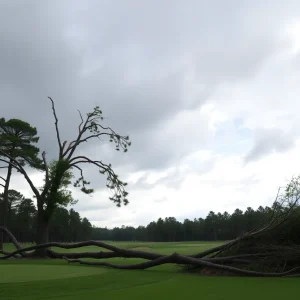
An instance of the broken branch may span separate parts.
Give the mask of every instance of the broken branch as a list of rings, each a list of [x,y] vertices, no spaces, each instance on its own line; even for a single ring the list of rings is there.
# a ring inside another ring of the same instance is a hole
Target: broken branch
[[[48,97],[50,100],[52,104],[52,107],[53,115],[55,119],[55,126],[57,138],[58,143],[59,147],[60,157],[62,154],[62,152],[63,148],[61,142],[59,130],[58,125],[58,119],[56,113],[54,102],[52,98],[48,96]]]

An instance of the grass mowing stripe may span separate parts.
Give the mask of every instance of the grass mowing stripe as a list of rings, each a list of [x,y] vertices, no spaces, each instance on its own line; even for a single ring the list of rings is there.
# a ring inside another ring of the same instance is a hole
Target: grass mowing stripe
[[[80,266],[72,267],[67,266],[36,265],[37,264],[29,265],[6,264],[8,265],[1,265],[0,279],[0,283],[26,282],[48,280],[55,280],[63,278],[79,277],[93,275],[102,273],[107,272],[107,269],[101,268],[88,268]]]

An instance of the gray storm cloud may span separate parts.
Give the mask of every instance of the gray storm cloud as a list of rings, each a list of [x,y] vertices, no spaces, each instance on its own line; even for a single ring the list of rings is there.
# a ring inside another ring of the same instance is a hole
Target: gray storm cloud
[[[84,144],[79,152],[109,161],[124,174],[134,171],[165,170],[192,152],[202,149],[210,137],[208,118],[199,113],[200,124],[191,121],[185,128],[181,116],[184,112],[193,112],[209,103],[217,87],[225,85],[234,87],[252,80],[270,59],[282,51],[288,41],[282,28],[299,16],[300,1],[294,1],[258,1],[235,0],[227,1],[139,1],[135,0],[121,1],[72,0],[64,1],[0,1],[0,85],[1,117],[22,119],[37,127],[40,137],[40,148],[46,151],[49,158],[57,157],[57,146],[52,112],[47,96],[51,96],[56,104],[62,140],[75,138],[80,120],[77,109],[83,113],[91,111],[94,106],[99,105],[104,113],[106,123],[122,134],[130,136],[133,144],[128,154],[111,152],[111,148],[98,141]],[[293,143],[289,137],[282,136],[279,142],[277,132],[264,132],[257,140],[246,160],[254,160],[269,153],[270,149],[282,151]],[[87,168],[88,177],[98,176],[96,171]],[[103,188],[102,184],[96,182],[97,188]],[[177,131],[173,128],[184,128]]]
[[[253,147],[245,157],[245,162],[249,162],[258,160],[267,155],[273,152],[284,152],[292,148],[295,144],[295,137],[293,132],[285,132],[276,128],[271,129],[261,129],[257,131]]]
[[[244,1],[230,1],[225,3],[221,1],[191,1],[188,6],[180,1],[167,1],[163,4],[153,1],[147,3],[136,1],[126,1],[116,5],[107,1],[52,1],[47,3],[40,1],[6,1],[1,3],[0,20],[1,29],[0,36],[1,55],[0,60],[0,95],[2,104],[1,113],[7,117],[18,117],[29,121],[38,128],[41,138],[41,148],[48,150],[49,155],[55,156],[56,146],[52,115],[46,96],[51,96],[56,102],[63,137],[70,139],[76,132],[75,125],[79,120],[76,108],[89,112],[98,103],[103,109],[109,124],[125,134],[130,134],[136,146],[131,149],[143,168],[145,164],[138,156],[155,157],[161,147],[148,146],[155,144],[159,135],[154,132],[158,125],[167,121],[183,110],[193,109],[209,101],[207,94],[197,96],[196,100],[191,102],[185,96],[184,84],[187,74],[194,76],[208,90],[225,81],[234,81],[254,73],[268,56],[276,52],[280,41],[275,31],[279,25],[277,21],[272,29],[269,23],[258,26],[263,21],[260,15],[256,16],[247,6]],[[172,159],[167,160],[171,149],[159,159],[151,159],[152,166],[161,165],[162,160],[172,164]],[[269,8],[254,1],[253,9],[267,10]],[[280,12],[275,0],[272,10],[275,15]]]

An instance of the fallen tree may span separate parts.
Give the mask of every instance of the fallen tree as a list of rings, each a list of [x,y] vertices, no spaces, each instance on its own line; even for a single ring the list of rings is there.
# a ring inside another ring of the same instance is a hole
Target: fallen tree
[[[5,227],[0,227],[0,231],[3,231],[9,235],[17,250],[10,253],[3,253],[2,260],[22,255],[22,259],[30,256],[33,251],[40,249],[45,249],[48,258],[59,259],[64,259],[71,263],[78,263],[86,265],[93,265],[109,267],[119,269],[146,269],[164,264],[178,264],[183,266],[187,270],[199,271],[204,274],[216,274],[269,277],[285,277],[300,276],[300,209],[298,205],[298,201],[300,197],[299,182],[299,177],[292,180],[286,189],[283,195],[278,194],[268,221],[252,231],[248,232],[234,240],[214,248],[192,255],[182,255],[175,253],[168,255],[163,255],[158,253],[121,248],[98,241],[93,240],[89,241],[74,243],[63,243],[53,242],[22,248],[10,232]],[[96,252],[86,252],[64,253],[53,251],[50,247],[69,249],[82,248],[80,247],[95,246],[107,250]],[[117,258],[115,257],[132,258],[140,258],[148,261],[136,264],[116,264],[106,261],[96,261],[102,259]],[[84,260],[88,258],[98,259],[92,261]]]

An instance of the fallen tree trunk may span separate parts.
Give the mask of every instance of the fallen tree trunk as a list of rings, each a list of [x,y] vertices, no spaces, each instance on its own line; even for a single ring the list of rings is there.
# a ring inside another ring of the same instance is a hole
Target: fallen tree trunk
[[[15,237],[6,227],[2,226],[0,226],[0,232],[5,233],[9,237],[11,241],[18,250],[22,249],[22,247],[21,245]],[[9,253],[3,250],[0,253],[3,254],[8,255]],[[23,257],[27,256],[26,255],[26,253],[22,252],[19,254]]]
[[[9,235],[15,245],[17,250],[10,253],[2,252],[1,260],[7,259],[20,254],[24,257],[29,257],[34,255],[36,251],[42,249],[49,258],[64,259],[71,263],[78,263],[86,265],[93,265],[109,267],[119,269],[146,269],[158,266],[164,264],[177,264],[183,266],[188,270],[199,270],[204,273],[207,270],[214,270],[216,274],[222,273],[246,276],[275,277],[291,277],[300,276],[300,208],[293,205],[286,209],[281,209],[276,213],[272,214],[268,222],[234,240],[203,252],[188,256],[175,253],[171,255],[163,255],[158,253],[128,249],[124,249],[95,240],[73,243],[64,243],[52,242],[23,248],[14,237],[6,228],[2,228],[2,231]],[[108,259],[117,257],[128,258],[140,258],[148,261],[135,264],[115,264],[105,261],[90,261],[82,260],[87,258],[98,259]],[[66,249],[74,249],[89,246],[96,246],[107,251],[89,252],[63,253],[51,250],[50,247]]]
[[[44,244],[36,245],[22,248],[10,253],[5,253],[0,259],[7,259],[13,256],[35,250],[42,249],[47,249],[47,255],[51,258],[60,258],[58,259],[67,258],[69,259],[84,258],[105,259],[121,257],[124,258],[138,258],[152,260],[162,258],[168,256],[160,254],[151,252],[141,251],[126,249],[119,248],[108,244],[103,242],[91,240],[92,241],[88,241],[73,243],[64,243],[52,242]],[[218,262],[228,262],[240,259],[252,257],[260,257],[264,256],[269,253],[258,253],[256,254],[247,254],[224,257],[206,257],[202,259],[205,261]],[[105,251],[95,252],[60,253],[49,249],[51,247],[55,247],[65,249],[73,249],[77,248],[86,247],[89,246],[97,246],[111,251],[109,252]],[[197,254],[195,255],[190,255],[187,257],[196,258],[201,255]],[[225,244],[223,247],[227,245]]]
[[[231,264],[237,264],[241,266],[266,261],[271,258],[276,261],[283,256],[282,250],[275,247],[274,251],[270,252],[254,253],[220,257],[206,257],[198,258],[208,251],[205,251],[197,255],[186,256],[175,253],[171,255],[164,255],[155,253],[125,249],[120,248],[98,241],[85,241],[87,242],[69,243],[60,243],[54,242],[22,248],[0,257],[0,259],[7,259],[16,255],[39,249],[47,249],[48,256],[52,258],[61,258],[65,259],[70,263],[78,263],[88,265],[93,265],[110,267],[120,269],[126,269],[130,270],[137,269],[146,269],[168,263],[193,266],[194,267],[203,267],[230,272],[230,273],[248,276],[274,277],[297,276],[300,270],[300,266],[294,267],[282,272],[265,272],[253,271],[240,267],[231,266]],[[137,264],[121,265],[106,262],[84,261],[77,258],[88,258],[105,259],[114,257],[137,258],[147,259],[149,261]],[[98,252],[68,253],[61,253],[50,250],[49,247],[54,247],[68,249],[81,248],[79,247],[96,246],[109,250],[111,252],[106,252],[102,251]],[[228,248],[228,245],[232,245],[232,241],[221,246],[217,247],[217,251]],[[299,250],[295,252],[295,249],[289,248],[289,256],[294,259],[292,254],[299,254]],[[297,259],[300,259],[297,255]]]
[[[251,271],[243,269],[220,264],[213,263],[209,261],[202,259],[198,259],[187,256],[180,255],[176,253],[168,256],[164,256],[154,260],[138,264],[126,265],[122,265],[114,264],[107,262],[93,262],[85,261],[78,259],[71,260],[66,257],[63,257],[70,263],[78,263],[86,265],[93,265],[104,266],[113,268],[118,269],[124,269],[128,270],[139,269],[139,270],[153,267],[168,263],[181,264],[188,264],[197,266],[208,267],[212,268],[231,272],[234,274],[263,277],[284,277],[290,275],[296,276],[300,276],[299,274],[295,272],[300,271],[300,266],[291,269],[285,272],[276,273],[272,272],[263,272]]]

